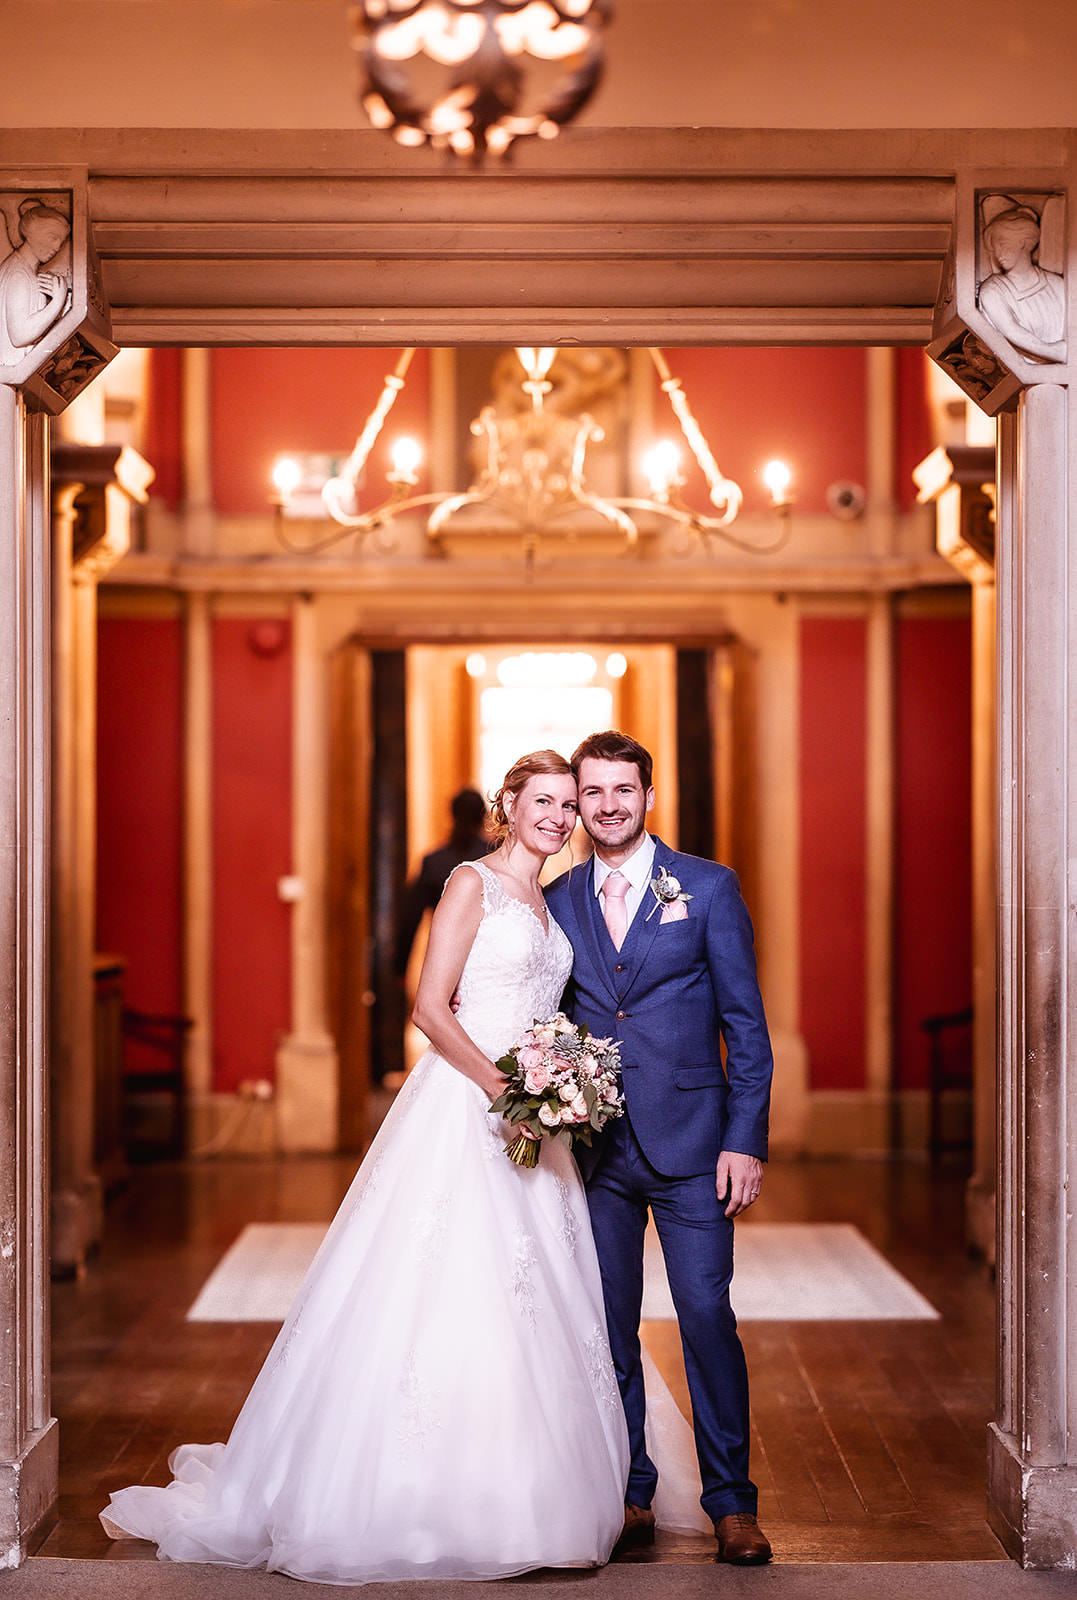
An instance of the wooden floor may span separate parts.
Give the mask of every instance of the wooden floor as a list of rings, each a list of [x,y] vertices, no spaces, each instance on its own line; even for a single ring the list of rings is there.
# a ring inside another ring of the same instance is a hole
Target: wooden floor
[[[783,1323],[776,1305],[774,1321],[742,1324],[753,1389],[753,1475],[760,1486],[760,1518],[780,1559],[799,1561],[1004,1560],[984,1520],[985,1434],[993,1397],[993,1290],[985,1270],[967,1258],[962,1243],[963,1173],[951,1168],[933,1176],[924,1165],[836,1161],[771,1163],[758,1220],[852,1222],[941,1310],[941,1322]],[[96,1519],[111,1490],[133,1482],[166,1482],[168,1453],[179,1442],[223,1439],[277,1330],[268,1324],[187,1324],[183,1315],[220,1256],[249,1221],[327,1221],[351,1178],[354,1163],[341,1158],[233,1160],[140,1169],[109,1207],[106,1242],[83,1279],[55,1285],[53,1409],[61,1423],[60,1515],[38,1555],[153,1560],[153,1546],[135,1542],[109,1544]],[[682,1405],[688,1405],[675,1327],[653,1322],[645,1330],[649,1347]],[[627,1560],[712,1560],[710,1542],[661,1536],[654,1550]]]

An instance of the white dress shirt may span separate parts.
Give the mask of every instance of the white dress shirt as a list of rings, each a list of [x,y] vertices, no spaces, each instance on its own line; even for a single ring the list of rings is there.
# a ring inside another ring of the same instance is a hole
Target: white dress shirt
[[[635,916],[654,876],[653,866],[656,847],[654,837],[645,833],[638,847],[629,858],[618,866],[607,865],[596,853],[594,857],[594,886],[596,897],[600,895],[607,876],[614,871],[618,871],[629,880],[630,886],[625,898],[628,929],[632,926]]]

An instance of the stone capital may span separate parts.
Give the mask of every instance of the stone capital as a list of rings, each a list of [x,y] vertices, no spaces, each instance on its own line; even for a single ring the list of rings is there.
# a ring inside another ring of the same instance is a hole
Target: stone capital
[[[21,389],[28,407],[55,415],[62,411],[118,353],[111,339],[111,319],[89,225],[86,172],[65,168],[0,172],[0,334],[0,382]]]
[[[956,184],[953,238],[942,271],[928,353],[984,412],[991,416],[1015,409],[1022,389],[1040,384],[1066,384],[1070,379],[1069,342],[1067,338],[1067,291],[1063,245],[1067,196],[1048,187],[1012,187],[990,174],[970,174]]]
[[[70,519],[72,575],[76,582],[97,582],[129,549],[128,518],[117,511],[133,502],[145,504],[155,472],[148,462],[128,445],[90,445],[59,440],[53,444],[50,458],[54,509],[63,508]]]
[[[918,490],[918,502],[936,504],[936,548],[971,584],[983,583],[994,584],[996,535],[995,498],[996,452],[994,446],[952,445],[939,446],[915,468],[912,475]]]

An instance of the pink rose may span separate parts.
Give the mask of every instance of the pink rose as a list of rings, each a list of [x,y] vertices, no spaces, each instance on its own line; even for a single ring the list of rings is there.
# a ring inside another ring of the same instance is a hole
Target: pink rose
[[[536,1094],[543,1092],[548,1086],[550,1080],[549,1071],[539,1055],[538,1063],[528,1066],[523,1080],[529,1093]]]
[[[559,1126],[562,1120],[562,1114],[548,1104],[543,1104],[539,1109],[538,1116],[543,1125],[551,1128]]]
[[[534,1044],[526,1044],[517,1051],[517,1059],[520,1067],[526,1071],[542,1065],[544,1061],[543,1051]]]

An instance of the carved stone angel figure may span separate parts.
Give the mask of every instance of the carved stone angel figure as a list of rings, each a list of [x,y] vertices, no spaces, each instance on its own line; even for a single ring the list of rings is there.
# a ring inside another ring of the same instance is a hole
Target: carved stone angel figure
[[[1066,304],[1063,278],[1032,261],[1041,239],[1041,220],[1030,206],[1012,204],[992,216],[983,227],[983,243],[995,270],[981,282],[978,299],[982,312],[1016,349],[1037,360],[1064,361]]]
[[[41,271],[42,267],[56,257],[71,234],[70,220],[60,211],[33,196],[0,195],[11,250],[0,264],[0,368],[16,365],[62,314],[69,292],[68,276],[58,271]]]

